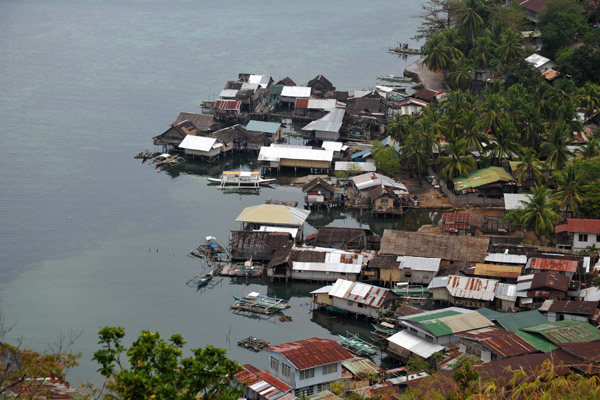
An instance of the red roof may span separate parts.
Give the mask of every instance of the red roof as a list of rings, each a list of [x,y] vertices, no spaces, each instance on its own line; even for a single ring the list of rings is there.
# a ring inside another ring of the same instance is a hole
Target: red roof
[[[332,340],[315,337],[308,339],[292,342],[266,348],[265,350],[282,354],[288,360],[298,369],[302,370],[327,364],[338,362],[355,357],[336,342]]]
[[[578,263],[576,260],[572,260],[559,258],[555,259],[549,258],[539,258],[535,257],[530,259],[529,269],[540,270],[546,270],[568,272],[576,272]]]
[[[243,369],[235,374],[235,379],[248,385],[248,386],[252,386],[262,381],[267,382],[259,387],[262,395],[269,398],[289,392],[291,387],[273,376],[266,371],[261,371],[249,364],[243,365]]]
[[[525,354],[536,353],[537,349],[532,346],[527,342],[515,333],[494,328],[485,328],[467,332],[463,332],[456,335],[479,342],[483,345],[502,358],[507,358]]]
[[[558,312],[562,313],[577,314],[589,315],[593,316],[598,310],[599,301],[579,301],[557,300],[547,300],[547,303],[544,303],[540,309],[540,311]]]
[[[546,7],[546,4],[547,0],[526,0],[520,3],[520,5],[524,8],[533,11],[537,13],[541,11],[542,9]]]
[[[480,218],[477,216],[473,216],[468,213],[443,213],[442,218],[442,226],[444,231],[453,232],[457,232],[460,230],[468,230],[472,226],[481,226]]]
[[[600,219],[575,219],[567,218],[567,231],[570,233],[596,233],[596,234],[600,233]]]
[[[297,98],[296,101],[295,108],[298,109],[306,109],[308,108],[309,100],[311,99],[307,98]]]
[[[239,110],[241,105],[241,101],[237,100],[217,100],[215,105],[215,109],[224,111],[233,110]]]
[[[533,277],[530,289],[533,290],[543,288],[549,288],[555,291],[566,292],[569,286],[570,278],[557,272],[553,271],[546,271],[544,272],[536,273]]]

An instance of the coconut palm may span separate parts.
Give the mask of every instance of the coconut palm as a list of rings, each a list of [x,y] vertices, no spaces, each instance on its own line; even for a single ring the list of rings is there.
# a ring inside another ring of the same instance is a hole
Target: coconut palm
[[[578,151],[585,160],[589,160],[595,158],[600,154],[600,150],[599,146],[600,144],[600,140],[596,138],[592,137],[587,140],[585,144],[579,146],[579,150]]]
[[[494,59],[497,51],[497,47],[494,41],[487,35],[483,36],[479,36],[475,41],[475,46],[472,52],[472,58],[477,64],[480,68],[488,68],[492,59]]]
[[[489,144],[489,136],[482,131],[482,125],[478,115],[472,110],[466,113],[461,120],[461,124],[464,130],[462,137],[465,140],[469,150],[475,150],[482,153],[484,148],[482,144]]]
[[[563,167],[560,171],[556,171],[552,174],[557,186],[557,190],[553,197],[559,204],[561,210],[566,210],[575,213],[575,211],[581,202],[583,197],[583,192],[588,188],[586,174],[579,166],[579,164],[574,164]]]
[[[440,32],[434,34],[429,37],[423,47],[423,54],[424,58],[423,62],[427,67],[429,69],[433,71],[442,71],[445,77],[445,72],[450,66],[452,61],[449,55],[449,48],[444,35]]]
[[[585,117],[588,118],[590,117],[600,110],[600,86],[596,84],[590,82],[586,82],[579,92],[576,97],[578,104],[583,108],[585,108]]]
[[[563,122],[555,125],[549,132],[547,140],[541,144],[541,156],[546,157],[546,161],[549,166],[554,169],[559,169],[564,165],[571,155],[571,151],[567,147],[571,142],[570,136],[571,134],[567,125]]]
[[[476,163],[471,155],[468,155],[468,148],[465,140],[459,140],[448,144],[445,149],[445,155],[438,158],[438,162],[440,167],[440,172],[441,176],[448,180],[452,179],[457,176],[466,175],[470,172],[476,169]]]
[[[551,191],[544,186],[537,186],[530,196],[530,202],[525,205],[523,209],[517,211],[517,217],[521,224],[524,230],[534,231],[540,243],[542,242],[542,236],[550,238],[554,235],[554,223],[562,220],[561,216],[556,213],[555,209],[556,205],[550,197]]]
[[[464,3],[464,8],[457,11],[458,18],[457,25],[463,30],[470,33],[471,39],[471,48],[475,47],[475,33],[481,29],[484,24],[484,20],[479,14],[476,9],[477,5],[481,6],[481,3],[478,4],[476,0],[466,0]]]
[[[449,81],[452,87],[464,90],[469,87],[473,79],[472,70],[473,72],[473,67],[469,59],[465,56],[461,56],[456,62],[453,66],[453,71],[448,75]]]
[[[524,50],[521,45],[521,41],[518,35],[513,32],[510,28],[507,28],[505,32],[501,35],[502,39],[500,44],[498,48],[498,54],[500,61],[504,64],[509,64],[512,60],[522,58],[524,54]]]
[[[492,94],[494,95],[487,96],[485,100],[481,105],[481,116],[485,130],[493,135],[501,128],[502,124],[506,122],[507,119],[505,113],[505,109],[506,103],[505,99],[498,94]]]
[[[402,142],[409,134],[416,119],[413,116],[396,114],[391,118],[388,119],[388,124],[386,128],[386,133],[398,142]]]
[[[537,153],[532,149],[525,149],[516,165],[515,176],[520,186],[525,178],[530,182],[535,182],[536,184],[545,183],[545,178],[542,171],[542,162],[537,157]]]

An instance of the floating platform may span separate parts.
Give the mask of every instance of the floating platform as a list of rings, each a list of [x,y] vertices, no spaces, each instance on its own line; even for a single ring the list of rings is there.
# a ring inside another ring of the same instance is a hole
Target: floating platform
[[[401,55],[417,55],[421,54],[421,50],[419,49],[415,49],[402,46],[400,47],[393,47],[388,48],[388,53],[391,53]]]
[[[260,263],[252,262],[249,266],[248,261],[244,263],[222,264],[218,265],[215,270],[215,274],[223,276],[243,277],[250,278],[259,278],[263,276],[264,270],[264,264]]]
[[[270,343],[264,340],[254,337],[248,337],[248,338],[238,341],[237,346],[242,347],[255,352],[259,352],[263,350],[265,347],[269,347]]]

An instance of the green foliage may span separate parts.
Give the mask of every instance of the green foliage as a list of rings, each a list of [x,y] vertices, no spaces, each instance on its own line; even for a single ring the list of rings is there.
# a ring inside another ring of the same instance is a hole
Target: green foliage
[[[373,156],[375,161],[376,169],[386,176],[392,176],[397,173],[400,167],[400,163],[398,154],[395,148],[391,146],[385,148],[380,142],[376,141],[373,144],[371,152]]]
[[[581,199],[577,211],[577,215],[582,218],[600,219],[600,182],[597,181],[587,186],[582,192]]]
[[[541,244],[542,236],[549,238],[553,238],[554,234],[554,223],[562,219],[555,210],[557,206],[555,202],[551,199],[551,191],[544,186],[538,186],[530,196],[531,200],[523,209],[513,210],[509,213],[509,218],[519,221],[524,230],[534,231]]]
[[[338,396],[339,396],[343,393],[345,389],[345,385],[343,381],[339,381],[331,384],[331,392]]]
[[[431,368],[431,365],[425,360],[421,358],[417,357],[410,356],[405,366],[405,367],[408,371],[413,373],[427,371],[425,372],[429,372]]]
[[[240,390],[229,385],[235,373],[241,369],[237,363],[225,358],[225,350],[208,346],[203,349],[191,349],[192,357],[183,357],[182,349],[185,343],[181,335],[175,333],[168,341],[161,338],[159,334],[144,330],[128,349],[122,343],[125,333],[122,327],[102,327],[99,332],[101,349],[95,352],[93,359],[100,364],[99,372],[108,379],[106,399],[237,399],[241,394]],[[122,362],[122,353],[127,355],[127,362]]]
[[[558,50],[568,47],[582,37],[589,29],[584,8],[580,2],[569,0],[548,0],[546,7],[540,12],[538,26],[542,36],[543,47],[542,51],[545,56],[554,59]]]

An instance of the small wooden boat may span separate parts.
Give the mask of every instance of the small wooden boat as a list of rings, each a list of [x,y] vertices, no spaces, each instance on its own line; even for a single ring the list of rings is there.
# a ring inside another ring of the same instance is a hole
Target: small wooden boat
[[[396,333],[397,333],[397,329],[391,324],[382,321],[378,324],[371,324],[374,330],[372,333],[377,336],[386,338]]]
[[[388,52],[396,54],[405,55],[414,55],[421,54],[421,50],[419,49],[410,48],[408,47],[408,43],[399,43],[399,47],[392,47],[388,48]]]
[[[276,178],[268,179],[262,178],[259,171],[241,171],[224,171],[220,179],[214,178],[207,178],[210,183],[219,183],[221,187],[254,188],[258,188],[261,185],[266,185],[275,182]]]
[[[361,356],[370,356],[374,355],[378,352],[375,347],[369,343],[359,338],[359,336],[347,332],[346,336],[338,335],[341,339],[338,343],[352,353]]]
[[[243,297],[231,296],[235,299],[235,304],[248,305],[259,308],[269,310],[283,311],[291,306],[288,300],[265,296],[261,295],[257,292],[251,292],[242,296]]]
[[[377,79],[379,80],[391,82],[400,83],[411,83],[413,79],[402,76],[388,75],[386,76],[378,76]]]
[[[141,152],[137,153],[134,157],[136,159],[141,159],[146,160],[153,157],[154,153],[150,152],[151,151],[147,151],[145,152]]]
[[[218,258],[222,254],[228,252],[218,241],[214,236],[207,236],[205,239],[205,244],[200,244],[197,248],[197,252],[192,252],[189,254],[196,256],[199,254],[208,258]]]
[[[161,160],[157,160],[155,164],[157,166],[155,167],[168,166],[170,167],[175,166],[181,164],[185,162],[185,158],[180,156],[173,155],[168,157]]]
[[[212,280],[214,276],[212,271],[209,272],[203,275],[197,275],[188,281],[187,284],[189,286],[196,286],[198,290],[199,289],[207,285]]]

